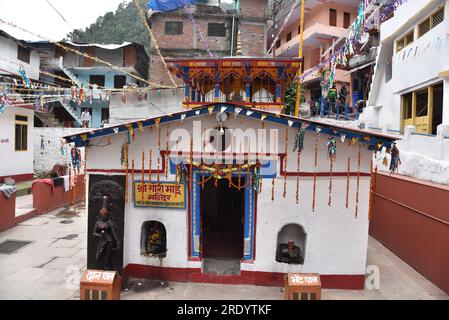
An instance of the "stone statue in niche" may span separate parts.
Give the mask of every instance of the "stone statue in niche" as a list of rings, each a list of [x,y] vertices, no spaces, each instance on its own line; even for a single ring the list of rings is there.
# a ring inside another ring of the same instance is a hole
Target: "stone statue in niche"
[[[166,236],[165,229],[161,223],[156,222],[149,225],[149,229],[147,234],[146,245],[146,253],[152,255],[157,255],[165,257],[166,251]]]
[[[276,253],[276,261],[291,264],[303,264],[304,262],[304,258],[301,249],[297,246],[295,244],[293,240],[289,240],[287,244],[283,243],[279,243]]]
[[[113,267],[112,263],[114,255],[119,251],[121,244],[118,238],[115,224],[110,217],[111,211],[110,213],[111,207],[109,204],[109,199],[106,195],[102,199],[102,207],[99,212],[100,216],[99,220],[95,224],[93,234],[95,237],[99,238],[99,241],[96,252],[96,256],[95,258],[97,263],[102,266],[104,270],[111,270]]]

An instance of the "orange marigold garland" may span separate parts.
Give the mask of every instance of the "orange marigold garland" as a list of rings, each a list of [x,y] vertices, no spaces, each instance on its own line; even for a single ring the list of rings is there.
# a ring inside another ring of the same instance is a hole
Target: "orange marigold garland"
[[[193,133],[191,133],[190,140],[190,159],[189,174],[190,182],[189,180],[190,186],[190,190],[193,190]]]
[[[131,176],[133,188],[134,188],[134,184],[135,172],[135,161],[136,160],[132,159],[132,163]]]
[[[83,182],[84,182],[83,200],[84,208],[86,205],[86,192],[87,174],[87,153],[88,155],[87,146],[87,142],[86,140],[85,145],[84,168],[84,178]]]
[[[349,207],[349,199],[350,181],[350,172],[351,168],[350,161],[350,157],[348,157],[347,165],[347,169],[346,186],[346,209],[350,208]]]
[[[150,147],[149,154],[149,185],[151,188],[152,180],[152,150]]]
[[[142,160],[141,166],[142,164],[141,173],[141,180],[142,178],[141,185],[141,203],[143,206],[144,192],[144,188],[145,172],[145,168],[144,170],[145,164],[145,153],[144,149],[142,149],[141,162]]]
[[[129,147],[128,143],[125,143],[125,150],[126,155],[125,164],[126,165],[125,170],[125,203],[128,203],[128,192],[129,184],[128,180],[129,168],[129,163],[128,159],[129,155]]]
[[[318,150],[318,135],[315,140],[314,162],[314,167],[315,167],[314,171],[313,182],[313,186],[312,205],[312,211],[315,212],[316,200],[316,189],[317,177],[316,170],[317,166]]]
[[[299,191],[300,185],[299,181],[300,171],[300,162],[301,152],[297,152],[297,169],[296,186],[296,204],[299,204]]]
[[[168,179],[169,163],[169,147],[170,149],[169,143],[170,135],[169,131],[170,129],[170,125],[167,125],[166,134],[166,146],[165,163],[165,178]]]
[[[333,171],[333,160],[331,157],[330,162],[330,172],[329,188],[328,205],[328,206],[332,206],[332,191],[333,175],[332,177]]]
[[[288,127],[286,127],[285,136],[285,147],[284,152],[285,156],[284,161],[285,159],[284,166],[284,185],[283,194],[283,198],[286,198],[287,179],[287,165],[288,153],[287,155],[288,149]]]
[[[67,198],[68,203],[67,204],[69,208],[71,205],[71,196],[72,180],[72,175],[71,164],[69,164],[68,167],[68,174],[69,184],[69,188]]]
[[[361,158],[361,150],[362,146],[363,145],[359,144],[358,157],[357,166],[357,182],[356,197],[356,201],[355,216],[356,220],[358,217],[359,197],[360,181],[360,176]]]
[[[160,159],[161,141],[161,129],[162,128],[158,127],[158,148],[159,154],[157,156],[157,181],[159,185],[160,183]]]
[[[203,131],[203,136],[202,134],[203,139],[201,157],[201,166],[202,180],[201,184],[202,190],[204,190],[205,184],[205,180],[204,165],[203,154],[205,153],[206,145],[206,128],[204,128]]]
[[[371,157],[370,166],[370,179],[369,196],[369,203],[368,216],[369,221],[371,217],[372,207],[373,201],[372,203],[373,197],[373,160]]]

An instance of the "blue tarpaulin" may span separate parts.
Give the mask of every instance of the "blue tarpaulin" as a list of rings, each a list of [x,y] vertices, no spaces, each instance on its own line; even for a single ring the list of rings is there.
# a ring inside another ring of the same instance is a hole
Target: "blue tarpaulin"
[[[171,11],[172,11],[184,6],[185,4],[190,5],[195,4],[199,2],[203,2],[205,1],[197,0],[151,0],[148,2],[148,6],[150,10],[162,12]]]

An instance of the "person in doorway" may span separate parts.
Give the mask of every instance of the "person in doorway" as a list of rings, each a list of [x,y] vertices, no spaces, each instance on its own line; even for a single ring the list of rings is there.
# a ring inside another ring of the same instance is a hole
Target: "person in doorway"
[[[89,112],[86,108],[82,113],[81,115],[81,119],[83,128],[89,128],[89,124],[91,120],[91,117]]]

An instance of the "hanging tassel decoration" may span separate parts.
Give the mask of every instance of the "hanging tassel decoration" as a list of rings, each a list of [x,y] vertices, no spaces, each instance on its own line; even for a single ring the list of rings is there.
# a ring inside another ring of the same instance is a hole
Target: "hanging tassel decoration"
[[[206,130],[204,127],[202,137],[203,142],[202,144],[201,161],[201,173],[202,183],[201,181],[202,190],[204,190],[205,184],[205,180],[204,163],[203,154],[205,153],[206,143]]]
[[[134,189],[135,170],[135,161],[136,160],[132,159],[131,171],[131,175],[132,185]]]
[[[314,168],[313,186],[312,205],[312,211],[315,212],[316,200],[316,189],[317,177],[316,170],[317,166],[318,150],[318,136],[317,136],[315,141],[314,160],[314,164],[315,170]]]
[[[169,163],[169,149],[170,129],[170,125],[167,125],[166,134],[166,145],[165,162],[165,178],[168,179]]]
[[[149,154],[149,183],[151,187],[152,181],[152,149],[150,149]]]
[[[124,159],[122,163],[123,164],[124,162],[125,166],[125,203],[128,203],[128,190],[129,186],[128,183],[129,165],[129,156],[128,158],[129,150],[128,145],[129,144],[125,143],[125,147],[124,154],[122,157]]]
[[[302,127],[300,127],[295,137],[295,142],[293,152],[298,151],[299,154],[303,149],[304,145],[305,131]]]
[[[330,169],[329,174],[330,172],[329,187],[328,205],[328,206],[332,206],[332,195],[333,179],[333,175],[332,177],[333,171],[333,160],[331,157],[330,162]]]
[[[349,207],[349,199],[350,181],[350,157],[348,157],[347,165],[347,169],[346,186],[346,209],[350,208]]]
[[[360,176],[361,158],[361,150],[362,146],[363,145],[359,144],[358,156],[357,165],[357,182],[356,199],[356,203],[355,216],[356,220],[358,217],[359,199],[360,180]]]
[[[296,186],[296,204],[299,204],[299,193],[300,183],[299,179],[300,173],[300,161],[301,153],[299,150],[297,153],[297,169]]]
[[[288,153],[287,155],[288,149],[288,127],[286,127],[285,136],[285,148],[284,152],[285,156],[284,171],[284,183],[283,198],[286,198],[287,179],[287,167]]]
[[[141,182],[141,205],[145,204],[144,203],[144,190],[145,172],[145,168],[144,170],[145,164],[145,152],[143,148],[141,158],[142,165],[141,174],[142,181]]]
[[[87,156],[88,154],[87,141],[85,141],[85,146],[84,163],[84,182],[83,180],[84,186],[84,191],[83,204],[85,208],[86,206],[86,191],[87,173]]]
[[[161,142],[161,129],[162,128],[158,127],[158,150],[159,154],[157,156],[157,178],[158,186],[160,183],[160,160]]]
[[[190,140],[190,163],[189,174],[190,180],[189,178],[190,189],[193,193],[193,133],[191,133]]]
[[[71,164],[69,163],[68,167],[68,171],[69,187],[67,198],[67,207],[70,207],[71,201],[71,196],[72,180],[72,173]]]
[[[369,197],[368,216],[368,220],[372,219],[371,218],[372,211],[373,207],[373,184],[374,180],[373,173],[373,156],[370,161],[370,182],[369,193]],[[373,153],[375,153],[374,151]]]

